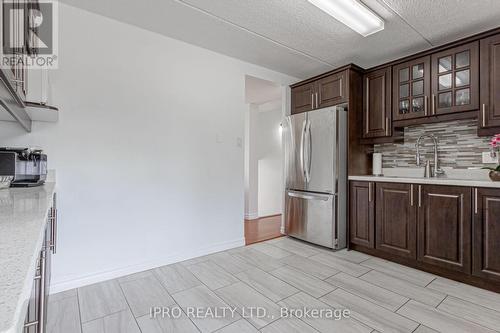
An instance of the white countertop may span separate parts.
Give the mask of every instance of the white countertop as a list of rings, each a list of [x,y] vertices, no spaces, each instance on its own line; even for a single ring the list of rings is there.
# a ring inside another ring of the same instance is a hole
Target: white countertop
[[[42,245],[49,208],[51,207],[53,194],[55,190],[55,183],[47,183],[43,186],[31,188],[0,189],[0,333],[16,333],[21,332],[24,324],[25,314],[30,296],[38,258]]]
[[[416,184],[446,185],[455,186],[481,187],[492,188],[500,188],[500,182],[494,182],[489,179],[488,174],[489,170],[467,169],[458,169],[444,168],[445,176],[434,178],[424,178],[422,168],[396,168],[392,169],[388,168],[383,168],[383,176],[362,175],[358,176],[349,176],[349,180],[377,182],[411,183]]]
[[[500,182],[494,182],[490,180],[472,180],[468,179],[462,180],[463,179],[441,178],[425,178],[413,177],[385,176],[349,176],[349,180],[377,182],[409,183],[418,184],[444,185],[455,186],[481,187],[490,188],[500,188]]]

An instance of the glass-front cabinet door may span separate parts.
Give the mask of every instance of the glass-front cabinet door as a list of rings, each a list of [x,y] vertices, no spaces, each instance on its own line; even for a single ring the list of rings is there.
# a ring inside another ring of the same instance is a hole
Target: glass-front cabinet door
[[[431,115],[436,115],[459,112],[478,110],[479,106],[479,75],[478,52],[478,42],[474,42],[437,53],[432,55],[432,88]]]
[[[397,65],[393,66],[393,115],[395,121],[424,117],[429,115],[428,103],[430,94],[431,86],[430,56],[427,56]]]

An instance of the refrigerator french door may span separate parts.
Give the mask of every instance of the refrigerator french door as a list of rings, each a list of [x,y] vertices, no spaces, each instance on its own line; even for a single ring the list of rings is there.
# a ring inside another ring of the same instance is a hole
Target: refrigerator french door
[[[316,244],[335,249],[345,248],[346,244],[346,199],[347,177],[347,106],[342,105],[289,116],[284,127],[285,135],[285,149],[286,161],[285,165],[286,181],[285,206],[285,230],[288,235]]]

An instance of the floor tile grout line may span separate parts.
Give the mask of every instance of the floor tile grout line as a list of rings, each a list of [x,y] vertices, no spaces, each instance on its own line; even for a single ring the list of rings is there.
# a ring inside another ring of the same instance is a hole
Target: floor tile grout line
[[[464,318],[462,318],[455,314],[452,314],[446,311],[440,309],[434,308],[432,308],[432,307],[422,303],[415,300],[412,301],[419,303],[421,303],[420,304],[438,311],[444,312],[444,313],[453,317],[455,317],[469,323],[470,324],[475,325],[488,330],[494,331],[496,330],[493,330],[480,324],[476,323]],[[415,320],[410,318],[405,315],[398,312],[395,312],[398,314],[406,318],[415,322]],[[427,326],[422,323],[418,323],[421,325],[425,326]],[[432,327],[428,327],[435,330],[437,330]]]
[[[137,320],[137,319],[134,314],[127,298],[124,292],[121,284],[120,284],[117,279],[117,283],[122,293],[126,303],[128,307],[128,310],[132,316],[137,326],[137,327],[141,333],[142,333],[142,330]]]
[[[438,277],[437,276],[433,278],[435,279],[433,279],[428,283],[423,287],[426,288],[427,288],[430,284],[436,280],[437,280]],[[428,289],[433,289],[431,288],[430,288]]]
[[[437,307],[442,304],[447,298],[451,298],[456,296],[448,295],[447,293],[447,295],[435,308],[435,309],[446,313],[453,316],[457,317],[459,316],[455,314],[445,310],[446,309],[441,309]],[[498,330],[490,328],[480,323],[472,321],[468,319],[464,318],[461,318],[464,320],[471,323],[493,331],[498,331]],[[484,306],[463,300],[469,303],[482,307],[484,307]],[[499,313],[500,315],[500,312],[492,309],[489,310],[491,310]]]
[[[435,307],[437,310],[439,306],[449,297],[450,297],[447,293],[446,295]]]
[[[78,306],[79,316],[80,332],[83,333],[83,325],[82,320],[81,309],[79,295],[79,290],[80,289],[76,288],[76,293]]]
[[[225,273],[234,278],[238,280],[240,280],[238,277],[231,273],[223,269],[223,267],[214,262],[211,263],[213,264],[219,268]],[[202,281],[200,277],[199,277],[193,272],[188,268],[186,267],[198,280],[207,286],[207,288],[208,288],[213,291],[222,288],[226,286],[222,286],[217,288],[211,288]],[[233,282],[235,283],[229,283],[227,286],[237,283],[238,282]],[[189,266],[193,266],[198,264],[194,264],[193,265],[189,265]]]
[[[361,317],[362,315],[363,314],[352,310],[348,307],[340,303],[338,303],[343,309],[347,309],[351,312],[351,316],[350,317],[354,319],[358,322],[370,328],[372,328],[372,332],[377,330],[368,324],[363,321]],[[340,287],[337,287],[334,291],[330,292],[332,293],[335,291],[340,289],[351,295],[356,296],[374,305],[391,312],[391,313],[395,313],[390,310],[386,308],[372,302],[362,297],[356,295]],[[329,307],[336,308],[332,305],[331,305],[320,299],[317,300],[321,302],[324,304]],[[414,320],[410,319],[409,320],[418,324],[421,324]],[[360,313],[360,317],[356,316],[356,313]],[[352,314],[354,311],[354,317]]]
[[[370,284],[386,290],[393,293],[405,298],[408,298],[409,300],[413,300],[426,305],[431,306],[433,306],[420,301],[416,300],[409,296],[401,294],[400,293],[377,284],[372,283],[369,281],[361,279],[362,280]],[[425,287],[419,286],[409,281],[403,279],[399,279],[414,286],[415,287],[419,288],[428,289]],[[441,303],[448,295],[444,293],[431,289],[429,289],[430,292],[439,293],[446,295],[440,302]],[[392,278],[396,278],[390,275],[383,272],[378,271],[374,269],[373,268],[370,272],[373,271],[387,275],[391,277]],[[368,274],[369,272],[368,272],[359,277],[360,278],[364,275]]]
[[[408,300],[403,304],[395,310],[391,312],[397,313],[397,311],[403,307],[409,302],[413,299],[409,298],[408,299]]]
[[[391,312],[395,313],[398,310],[393,310],[381,305],[374,302],[364,297],[354,293],[342,287],[339,286],[338,285],[336,290],[340,289],[350,294],[358,297],[361,298],[370,303],[385,309]],[[405,301],[405,305],[410,299],[409,298],[401,295],[398,296],[401,296],[408,299],[409,300]]]
[[[470,300],[464,298],[459,295],[454,295],[443,292],[432,288],[428,288],[428,289],[445,294],[448,296],[456,298],[461,300],[472,304],[478,306],[486,308],[486,309],[498,312],[500,312],[500,310],[489,307],[486,305],[477,303]],[[466,285],[464,286],[471,287],[470,285]],[[477,287],[472,286],[472,287],[477,288]],[[479,289],[483,290],[484,289],[478,288]],[[490,290],[485,290],[488,291]]]
[[[343,273],[348,274],[339,270],[338,272],[324,279],[321,280],[328,283],[330,282],[326,281],[327,280],[341,273]]]
[[[362,266],[371,270],[369,271],[374,271],[391,277],[402,281],[405,282],[407,282],[415,286],[417,286],[423,288],[428,288],[426,287],[434,281],[434,280],[438,278],[438,276],[436,276],[428,283],[425,286],[417,284],[412,281],[409,280],[402,277],[396,276],[387,272],[376,268],[372,268],[368,266]],[[428,273],[423,271],[419,271],[429,274],[433,275],[435,274]],[[403,265],[405,268],[412,268]],[[429,288],[427,289],[434,290],[430,288]]]
[[[280,280],[290,285],[301,292],[302,292],[316,299],[318,299],[333,291],[339,287],[337,287],[331,284],[326,281],[322,280],[310,275],[309,276],[313,278],[326,283],[335,288],[335,289],[332,290],[327,292],[321,296],[319,297],[314,296],[302,289],[297,286],[285,281],[271,273],[273,271],[268,272],[268,274],[270,274]],[[306,273],[302,273],[307,275],[309,275]],[[291,296],[298,294],[296,293]],[[283,300],[278,301],[279,302]],[[279,267],[282,268],[284,267]],[[280,268],[276,269],[277,270]]]

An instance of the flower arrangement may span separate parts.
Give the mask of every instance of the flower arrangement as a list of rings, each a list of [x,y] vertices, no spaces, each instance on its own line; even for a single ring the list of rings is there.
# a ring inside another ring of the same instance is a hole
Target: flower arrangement
[[[497,134],[493,136],[490,142],[491,152],[492,157],[497,157],[500,150],[500,134]],[[484,169],[488,169],[493,171],[500,172],[500,163],[498,166],[494,167],[484,167]]]

